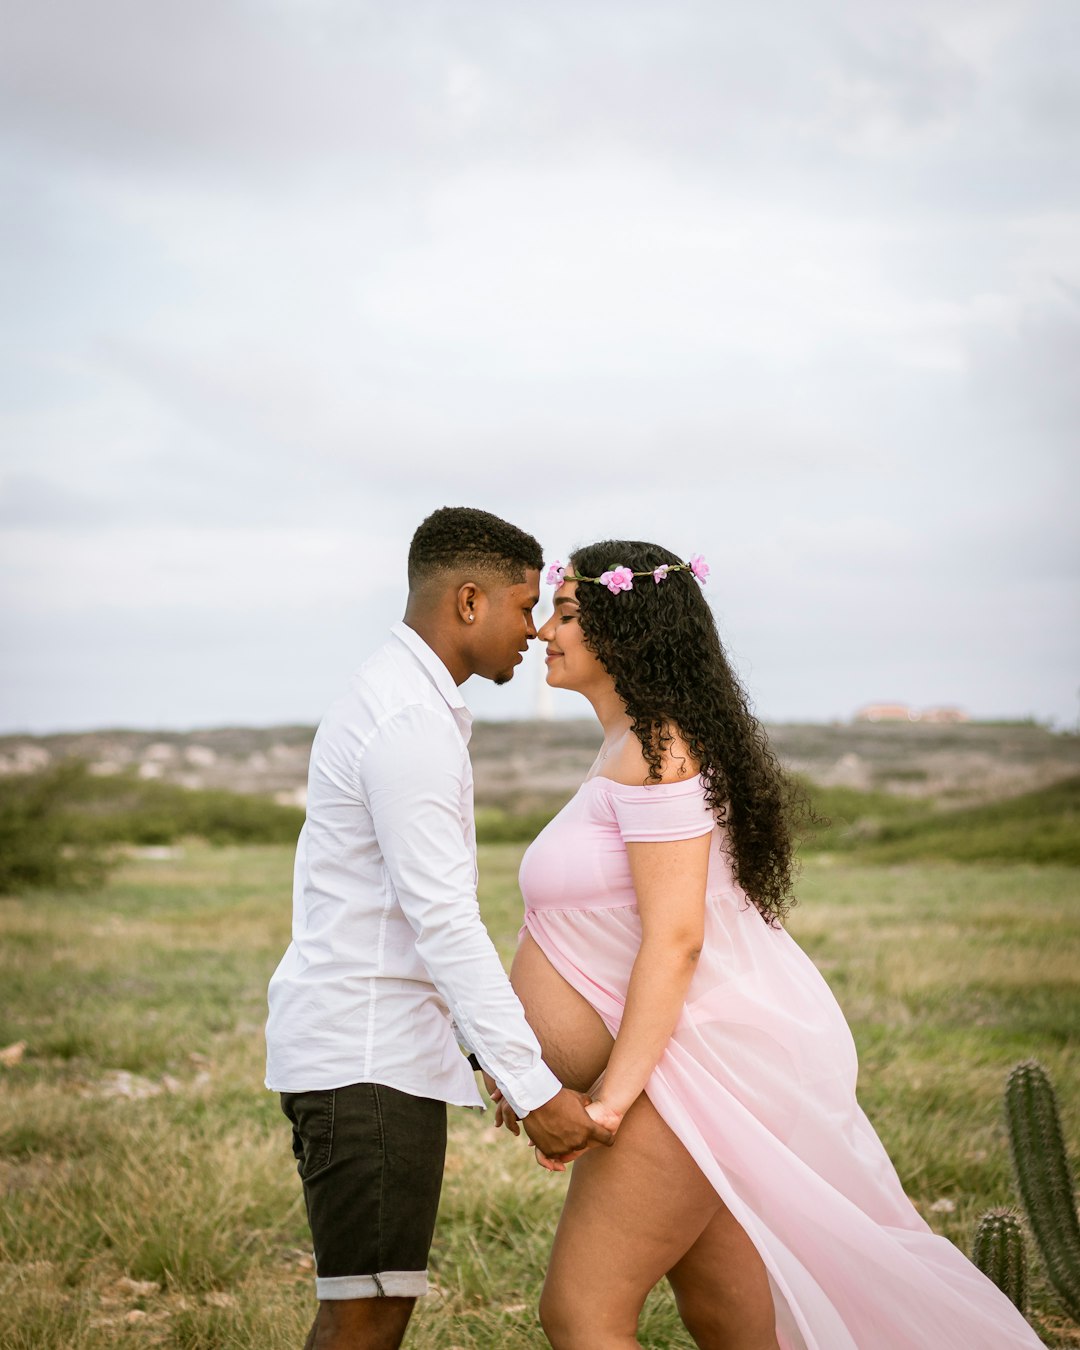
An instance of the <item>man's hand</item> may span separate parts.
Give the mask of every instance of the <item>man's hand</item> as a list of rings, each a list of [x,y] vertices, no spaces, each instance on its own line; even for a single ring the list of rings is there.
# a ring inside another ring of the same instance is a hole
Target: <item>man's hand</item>
[[[599,1145],[610,1146],[614,1138],[612,1131],[589,1115],[585,1108],[588,1098],[583,1094],[564,1088],[547,1102],[524,1117],[522,1123],[531,1141],[549,1159],[559,1159],[571,1154],[577,1155],[589,1148]]]

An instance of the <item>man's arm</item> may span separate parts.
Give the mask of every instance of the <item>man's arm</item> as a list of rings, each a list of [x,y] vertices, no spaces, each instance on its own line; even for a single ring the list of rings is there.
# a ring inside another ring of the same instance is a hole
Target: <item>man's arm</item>
[[[609,1136],[588,1117],[578,1095],[565,1090],[543,1062],[541,1052],[480,915],[475,886],[475,858],[464,837],[461,810],[464,750],[455,730],[434,710],[412,705],[385,722],[365,749],[359,768],[360,783],[399,903],[416,936],[417,950],[436,986],[445,999],[461,1037],[497,1082],[501,1091],[544,1152],[564,1153],[592,1142],[608,1142]]]

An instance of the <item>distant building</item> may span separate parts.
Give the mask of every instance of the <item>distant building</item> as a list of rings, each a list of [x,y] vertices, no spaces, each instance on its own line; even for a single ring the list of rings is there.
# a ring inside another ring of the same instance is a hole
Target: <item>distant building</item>
[[[858,711],[853,720],[857,722],[925,722],[935,724],[952,724],[968,722],[971,717],[963,710],[954,706],[941,706],[918,710],[901,703],[879,703],[867,705]]]
[[[878,703],[865,706],[855,714],[855,721],[879,722],[884,721],[898,721],[905,722],[918,720],[918,713],[907,705],[896,703]]]

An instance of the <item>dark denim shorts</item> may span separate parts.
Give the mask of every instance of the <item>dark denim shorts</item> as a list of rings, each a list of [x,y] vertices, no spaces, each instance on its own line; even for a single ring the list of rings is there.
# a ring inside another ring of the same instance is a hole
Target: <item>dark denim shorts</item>
[[[383,1085],[362,1083],[334,1089],[281,1094],[282,1109],[293,1127],[293,1149],[302,1183],[315,1254],[317,1297],[326,1300],[384,1296],[413,1297],[426,1293],[428,1256],[434,1229],[444,1168],[447,1126],[445,1102],[414,1096]]]

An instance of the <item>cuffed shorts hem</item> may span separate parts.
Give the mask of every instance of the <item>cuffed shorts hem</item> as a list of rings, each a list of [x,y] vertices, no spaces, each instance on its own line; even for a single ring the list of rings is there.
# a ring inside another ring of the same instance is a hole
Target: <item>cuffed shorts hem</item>
[[[316,1296],[321,1301],[346,1300],[379,1297],[420,1297],[430,1292],[427,1271],[387,1271],[374,1275],[368,1275],[316,1278]]]

